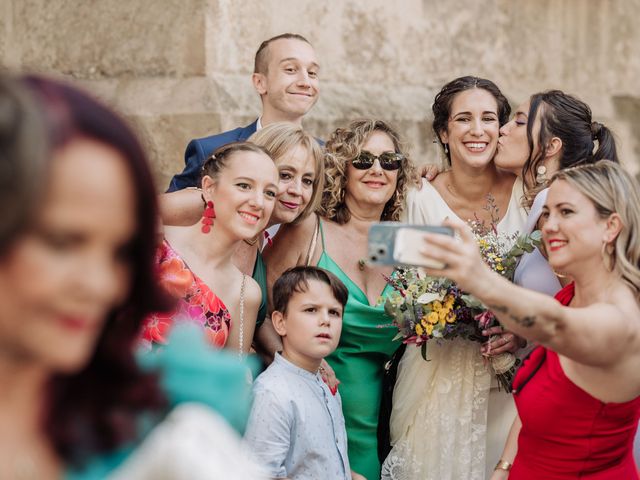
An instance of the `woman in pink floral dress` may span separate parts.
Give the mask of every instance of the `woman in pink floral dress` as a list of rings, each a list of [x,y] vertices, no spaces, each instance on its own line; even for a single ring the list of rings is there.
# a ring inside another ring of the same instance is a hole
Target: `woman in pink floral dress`
[[[278,176],[276,167],[264,149],[249,143],[240,142],[227,145],[215,151],[203,166],[202,193],[204,208],[201,222],[188,226],[164,226],[164,239],[157,253],[158,274],[160,283],[177,301],[173,311],[150,314],[143,327],[142,341],[147,346],[166,343],[166,335],[175,322],[186,321],[201,325],[208,341],[217,347],[229,347],[244,353],[248,352],[256,323],[245,319],[255,319],[262,297],[260,287],[252,278],[242,273],[231,261],[238,241],[252,239],[265,228],[275,204]]]

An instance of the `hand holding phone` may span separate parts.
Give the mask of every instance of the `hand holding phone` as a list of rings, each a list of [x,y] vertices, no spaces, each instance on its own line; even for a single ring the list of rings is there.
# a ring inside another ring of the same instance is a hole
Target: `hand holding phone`
[[[435,269],[445,268],[443,264],[425,258],[419,251],[426,245],[423,236],[426,232],[447,235],[453,237],[453,230],[448,227],[425,225],[414,225],[395,222],[381,222],[371,225],[369,232],[369,261],[375,264],[392,265],[400,264],[418,266]]]

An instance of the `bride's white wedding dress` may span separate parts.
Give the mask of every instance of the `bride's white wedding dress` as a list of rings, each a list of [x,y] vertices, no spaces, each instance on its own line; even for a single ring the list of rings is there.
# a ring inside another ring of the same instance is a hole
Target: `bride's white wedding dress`
[[[382,480],[474,480],[488,477],[501,453],[516,410],[510,393],[498,391],[497,384],[480,354],[480,343],[458,339],[439,343],[429,342],[427,353],[428,362],[423,361],[419,348],[409,345],[399,364],[397,380],[394,392],[390,428],[392,450],[383,464]],[[458,218],[431,184],[425,181],[421,190],[410,191],[407,200],[406,221],[410,223],[439,225],[447,217]],[[523,231],[527,214],[519,205],[523,194],[522,181],[518,180],[514,185],[508,209],[498,226],[499,233],[510,234]]]

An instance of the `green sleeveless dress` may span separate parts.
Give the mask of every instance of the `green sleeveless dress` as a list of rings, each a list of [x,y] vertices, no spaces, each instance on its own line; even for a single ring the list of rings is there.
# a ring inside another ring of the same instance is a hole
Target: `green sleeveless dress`
[[[322,253],[317,266],[335,274],[347,287],[349,295],[344,311],[342,332],[339,344],[335,352],[326,358],[341,382],[339,386],[348,439],[348,453],[351,469],[371,480],[380,479],[380,465],[377,446],[377,430],[384,366],[399,345],[399,341],[391,341],[397,332],[397,328],[390,326],[391,320],[383,314],[383,306],[371,306],[365,294],[342,270],[326,252],[321,221],[319,226],[322,242]],[[391,288],[388,284],[381,293],[382,297],[390,292]]]
[[[256,322],[256,330],[264,321],[267,314],[267,287],[266,266],[260,251],[258,251],[257,254],[252,277],[259,285],[261,289],[262,295],[261,301]]]

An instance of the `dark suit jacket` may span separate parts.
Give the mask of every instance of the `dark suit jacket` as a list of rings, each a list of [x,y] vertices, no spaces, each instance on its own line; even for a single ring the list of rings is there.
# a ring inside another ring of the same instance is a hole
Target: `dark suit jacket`
[[[185,152],[185,168],[181,173],[174,176],[171,181],[167,191],[170,192],[180,190],[185,188],[198,186],[200,179],[202,166],[210,154],[218,148],[229,143],[247,140],[252,134],[256,132],[257,120],[247,126],[239,128],[218,134],[198,139],[191,140],[188,145]]]

